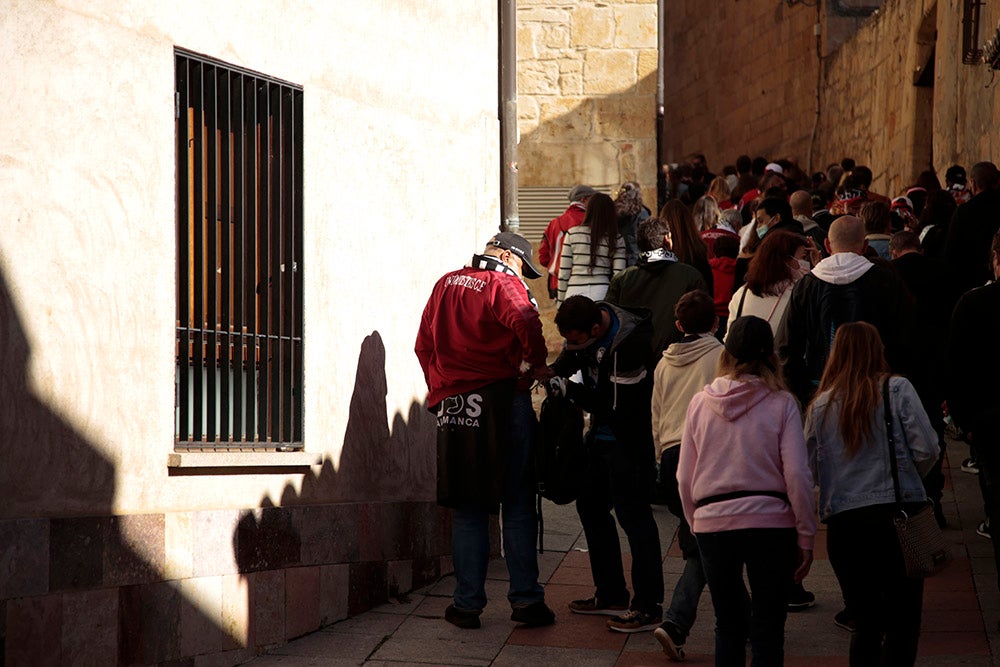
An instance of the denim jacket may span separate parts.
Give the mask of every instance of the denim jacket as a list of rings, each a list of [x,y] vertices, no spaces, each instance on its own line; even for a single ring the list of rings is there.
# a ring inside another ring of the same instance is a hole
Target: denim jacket
[[[864,441],[855,458],[845,458],[839,423],[840,402],[832,400],[828,391],[815,398],[807,415],[805,429],[811,470],[820,490],[818,507],[821,520],[825,522],[830,516],[848,510],[874,505],[895,503],[895,496],[881,399],[873,418],[872,436]],[[892,376],[889,382],[890,404],[901,494],[904,503],[926,501],[922,478],[933,466],[939,455],[938,437],[911,383],[902,376]]]

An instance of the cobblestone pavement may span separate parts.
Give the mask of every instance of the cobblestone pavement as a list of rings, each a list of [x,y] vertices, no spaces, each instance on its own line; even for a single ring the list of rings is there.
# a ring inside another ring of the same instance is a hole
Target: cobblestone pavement
[[[566,606],[570,600],[593,594],[584,537],[572,505],[561,507],[545,504],[545,552],[539,556],[542,581],[546,584],[546,600],[557,613],[557,622],[549,628],[519,629],[509,618],[510,610],[506,600],[506,573],[502,561],[492,561],[487,589],[491,601],[482,615],[483,627],[478,630],[459,630],[442,619],[455,582],[448,576],[403,598],[291,642],[249,663],[255,667],[339,665],[570,665],[577,667],[624,665],[662,665],[668,663],[651,633],[627,635],[607,631],[602,617],[571,615]],[[961,472],[957,464],[968,454],[965,443],[950,441],[949,457],[955,466],[945,469],[948,478],[944,506],[949,525],[946,534],[953,546],[955,560],[944,573],[926,582],[918,665],[992,665],[1000,655],[1000,602],[990,541],[974,532],[983,512],[976,476]],[[789,615],[786,627],[786,665],[847,665],[849,634],[833,625],[833,615],[841,609],[840,592],[825,552],[825,532],[822,528],[817,537],[815,562],[805,584],[816,595],[817,603],[812,609]],[[689,664],[712,665],[714,619],[708,594],[703,595],[697,621],[686,646]],[[676,520],[661,506],[653,507],[664,548],[663,568],[668,596],[684,564],[674,540]]]

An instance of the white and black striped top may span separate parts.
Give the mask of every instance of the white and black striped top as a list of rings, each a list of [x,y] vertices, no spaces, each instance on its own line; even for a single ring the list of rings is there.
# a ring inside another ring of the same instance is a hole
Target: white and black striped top
[[[575,288],[594,288],[600,286],[608,287],[613,276],[626,268],[626,250],[624,240],[620,235],[616,235],[616,244],[612,255],[608,250],[606,244],[602,244],[595,266],[590,267],[590,226],[578,225],[568,231],[563,241],[560,262],[558,282],[559,301],[565,300],[568,289],[573,294]]]

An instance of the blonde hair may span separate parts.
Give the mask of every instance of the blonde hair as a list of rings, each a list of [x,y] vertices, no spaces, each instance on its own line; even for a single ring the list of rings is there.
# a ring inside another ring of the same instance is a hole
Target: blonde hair
[[[769,358],[765,360],[757,360],[749,362],[739,362],[734,355],[724,348],[721,352],[717,366],[717,376],[723,376],[738,380],[747,376],[752,376],[760,379],[771,391],[787,391],[787,386],[779,370],[779,362],[776,354],[772,352]]]

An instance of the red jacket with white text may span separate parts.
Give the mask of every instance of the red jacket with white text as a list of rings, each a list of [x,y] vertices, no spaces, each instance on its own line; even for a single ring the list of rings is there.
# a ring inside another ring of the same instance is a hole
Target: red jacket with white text
[[[520,378],[518,389],[528,389],[532,380],[520,372],[521,361],[526,361],[536,368],[545,366],[547,351],[537,310],[529,297],[526,286],[517,276],[492,270],[466,267],[446,274],[438,281],[424,310],[415,346],[415,350],[428,386],[428,406],[433,409],[444,398],[473,390],[504,379]]]

